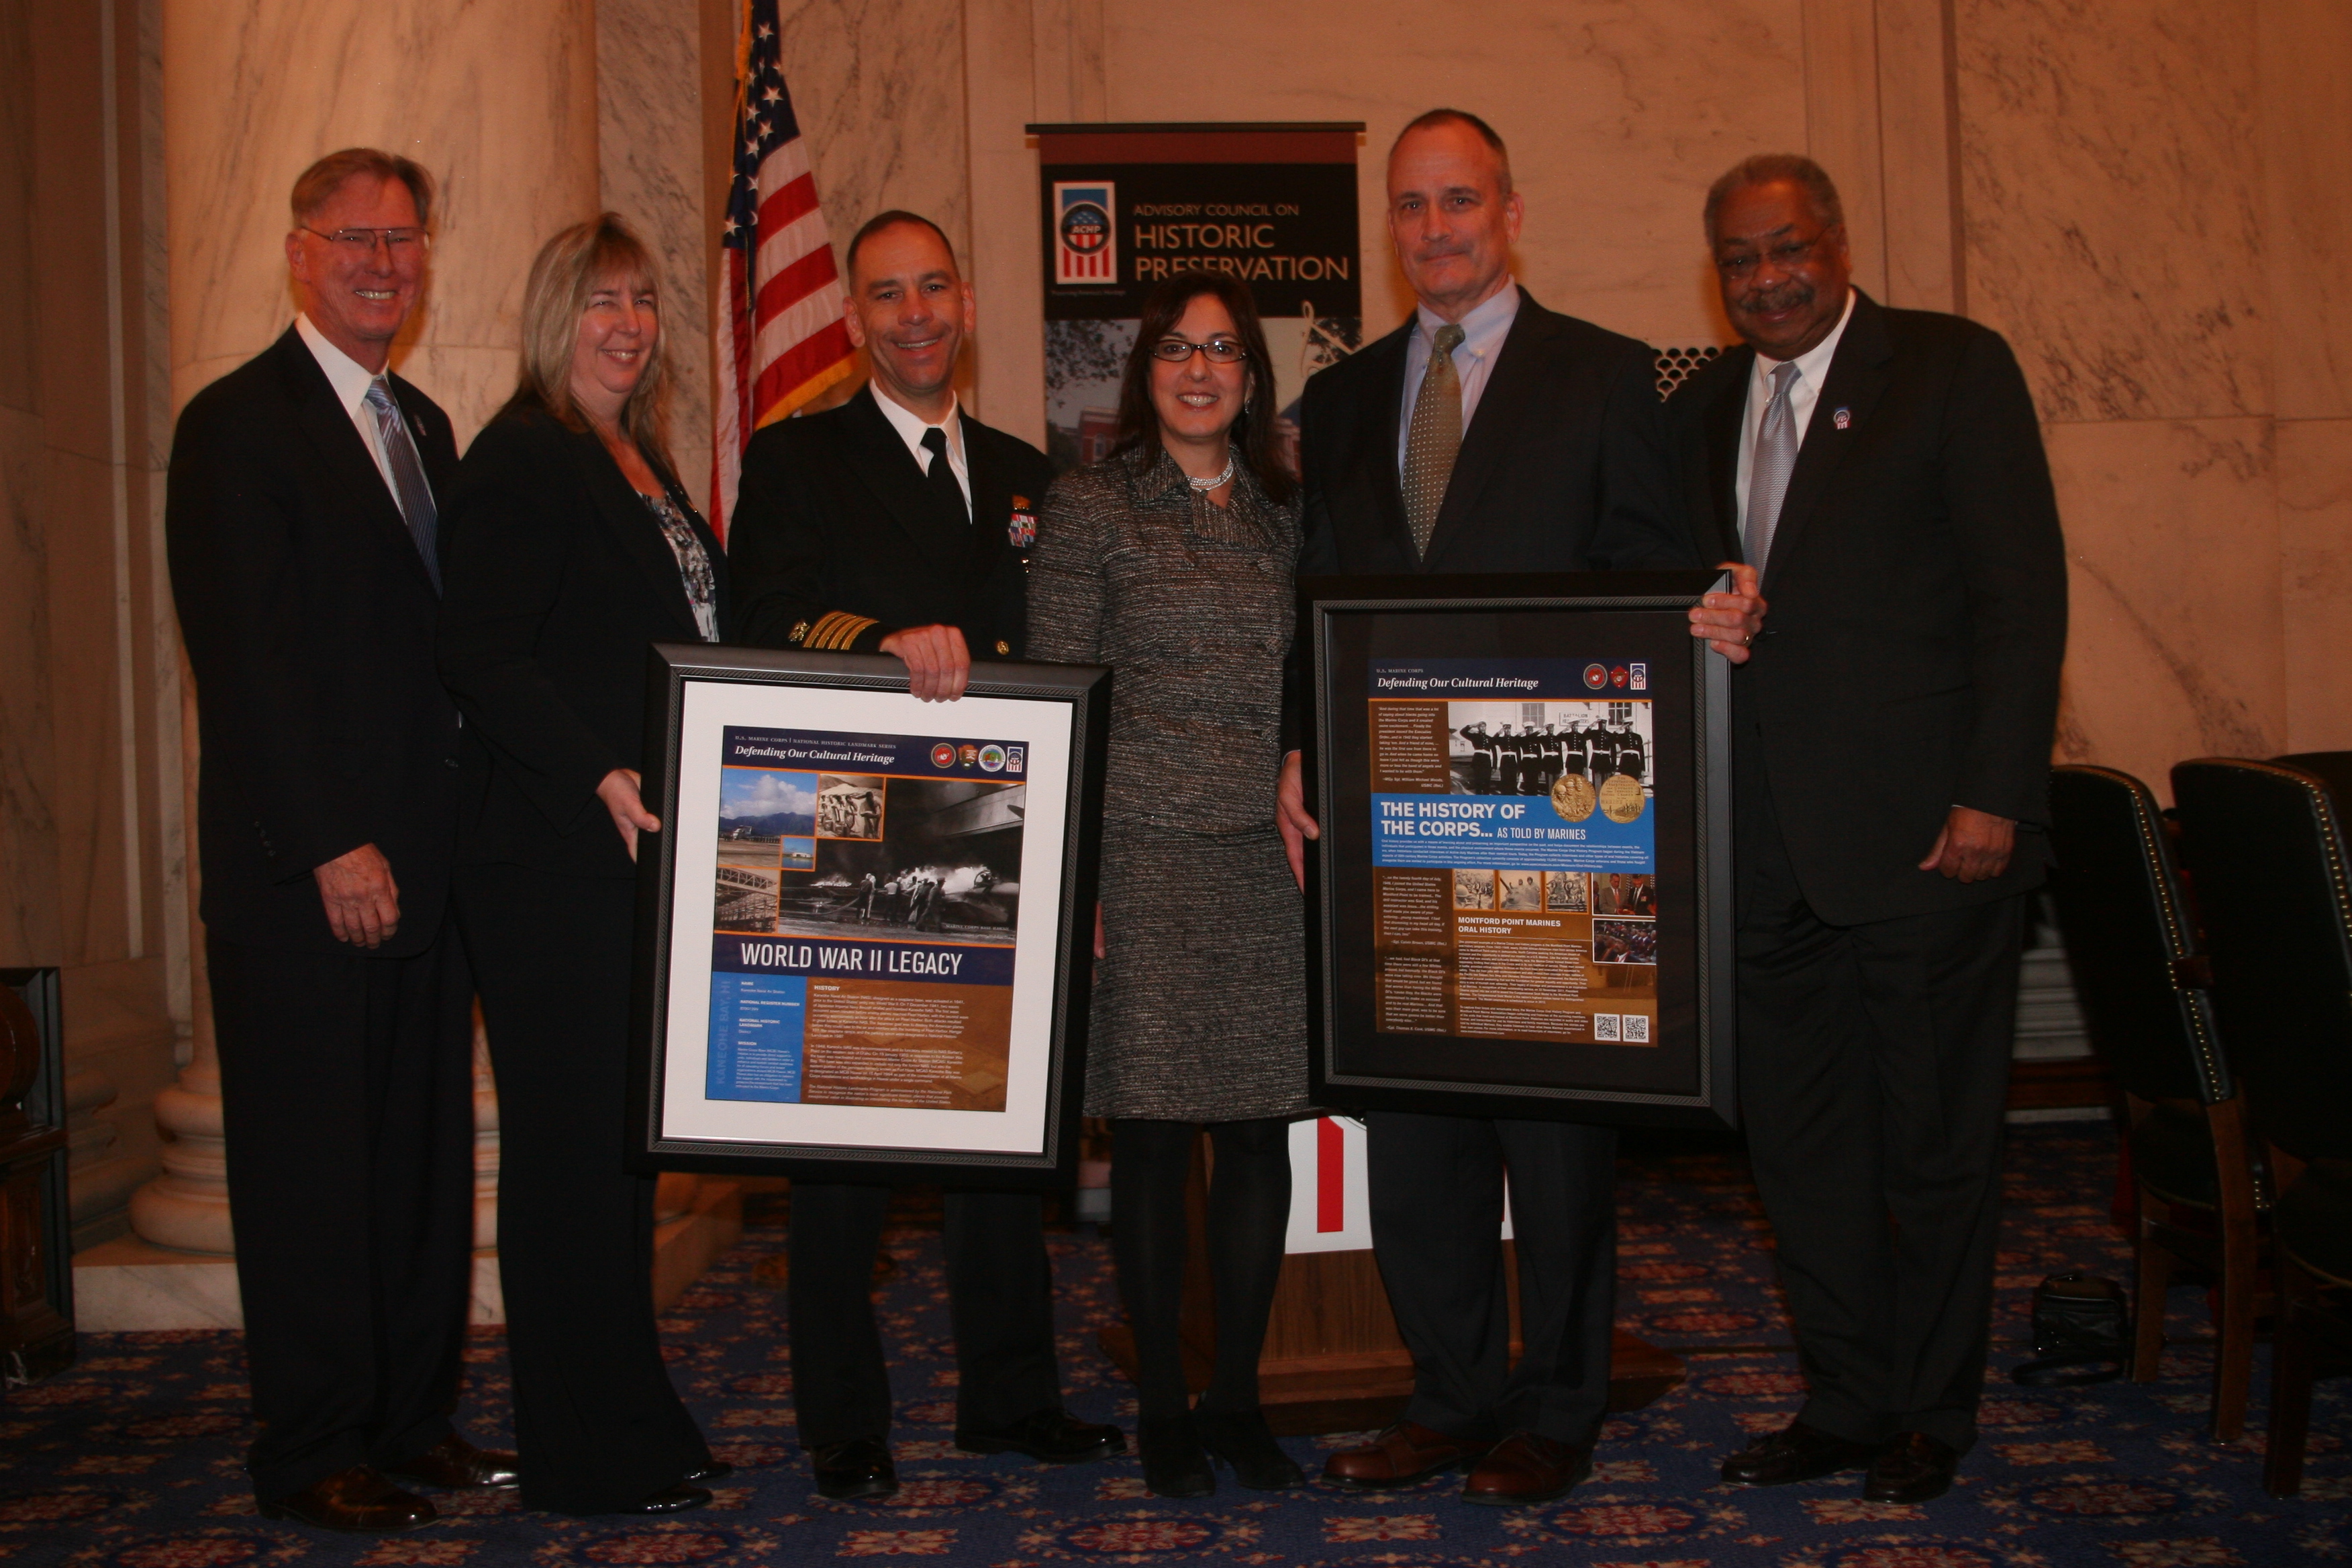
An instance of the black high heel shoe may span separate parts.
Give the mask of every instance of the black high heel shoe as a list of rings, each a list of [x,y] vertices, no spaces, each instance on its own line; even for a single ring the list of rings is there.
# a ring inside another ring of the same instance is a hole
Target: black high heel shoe
[[[1305,1476],[1300,1467],[1278,1446],[1261,1406],[1242,1413],[1196,1407],[1192,1413],[1192,1426],[1202,1447],[1233,1468],[1237,1481],[1244,1489],[1266,1491],[1286,1490],[1304,1485]]]
[[[1210,1496],[1215,1491],[1215,1475],[1188,1414],[1172,1416],[1139,1418],[1138,1425],[1138,1442],[1147,1489],[1155,1496],[1175,1500]]]

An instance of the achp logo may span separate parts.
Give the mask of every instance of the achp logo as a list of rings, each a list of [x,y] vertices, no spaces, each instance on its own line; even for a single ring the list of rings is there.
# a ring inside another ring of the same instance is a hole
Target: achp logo
[[[1055,237],[1055,282],[1058,285],[1115,285],[1118,280],[1114,222],[1116,184],[1108,182],[1056,182],[1053,188]]]

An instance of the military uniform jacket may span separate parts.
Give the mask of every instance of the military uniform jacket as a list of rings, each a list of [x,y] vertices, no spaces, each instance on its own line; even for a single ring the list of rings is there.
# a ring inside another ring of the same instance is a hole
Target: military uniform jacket
[[[739,496],[727,541],[737,609],[730,638],[756,646],[870,652],[893,630],[938,623],[959,626],[974,658],[1019,658],[1024,647],[1025,561],[1052,469],[1044,455],[1024,442],[959,412],[973,505],[969,518],[945,515],[928,489],[924,471],[883,413],[870,384],[844,405],[819,415],[775,422],[755,434],[745,455]]]

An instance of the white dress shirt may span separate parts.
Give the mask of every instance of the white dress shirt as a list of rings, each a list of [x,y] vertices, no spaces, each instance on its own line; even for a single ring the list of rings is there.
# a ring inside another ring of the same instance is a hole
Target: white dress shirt
[[[373,459],[396,508],[400,499],[376,416],[364,401],[370,389],[380,379],[388,383],[388,373],[372,373],[340,350],[303,314],[298,314],[296,329],[326,375]],[[421,444],[419,447],[419,472],[422,477]]]
[[[1460,319],[1465,336],[1452,353],[1461,388],[1462,426],[1465,438],[1493,364],[1513,324],[1521,299],[1515,280],[1506,277],[1502,289]],[[1416,311],[1417,328],[1408,340],[1403,394],[1398,436],[1398,469],[1402,478],[1414,406],[1433,350],[1434,333],[1447,322],[1423,305]]]
[[[940,427],[945,431],[947,460],[964,497],[967,521],[971,521],[971,492],[959,416],[960,406],[953,394],[942,426],[928,425],[921,417],[898,403],[877,384],[873,386],[874,399],[908,448],[919,469],[928,476],[933,457],[922,443],[926,431]]]
[[[1746,533],[1754,449],[1763,418],[1772,395],[1771,374],[1781,363],[1794,363],[1798,374],[1789,395],[1790,413],[1800,451],[1838,345],[1853,310],[1855,293],[1850,287],[1844,307],[1836,327],[1821,343],[1791,362],[1774,361],[1759,352],[1754,360],[1742,426],[1737,469],[1737,527],[1743,540]]]

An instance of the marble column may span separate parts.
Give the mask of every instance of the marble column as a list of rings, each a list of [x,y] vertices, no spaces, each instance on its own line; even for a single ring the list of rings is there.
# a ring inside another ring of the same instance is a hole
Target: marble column
[[[282,251],[291,183],[316,156],[346,145],[373,145],[417,159],[440,183],[428,289],[394,353],[394,366],[449,412],[463,447],[512,387],[520,300],[529,265],[545,237],[599,210],[593,0],[396,0],[362,8],[304,5],[299,0],[163,1],[163,95],[169,213],[170,362],[173,407],[274,342],[294,314]],[[224,1173],[217,1067],[197,937],[194,1055],[176,1086],[158,1098],[158,1120],[167,1136],[163,1174],[132,1199],[133,1227],[148,1241],[189,1251],[227,1253],[233,1247]],[[496,1101],[478,1058],[478,1177],[494,1192]],[[494,1240],[494,1203],[477,1194],[481,1245]],[[194,716],[186,726],[193,781]]]

